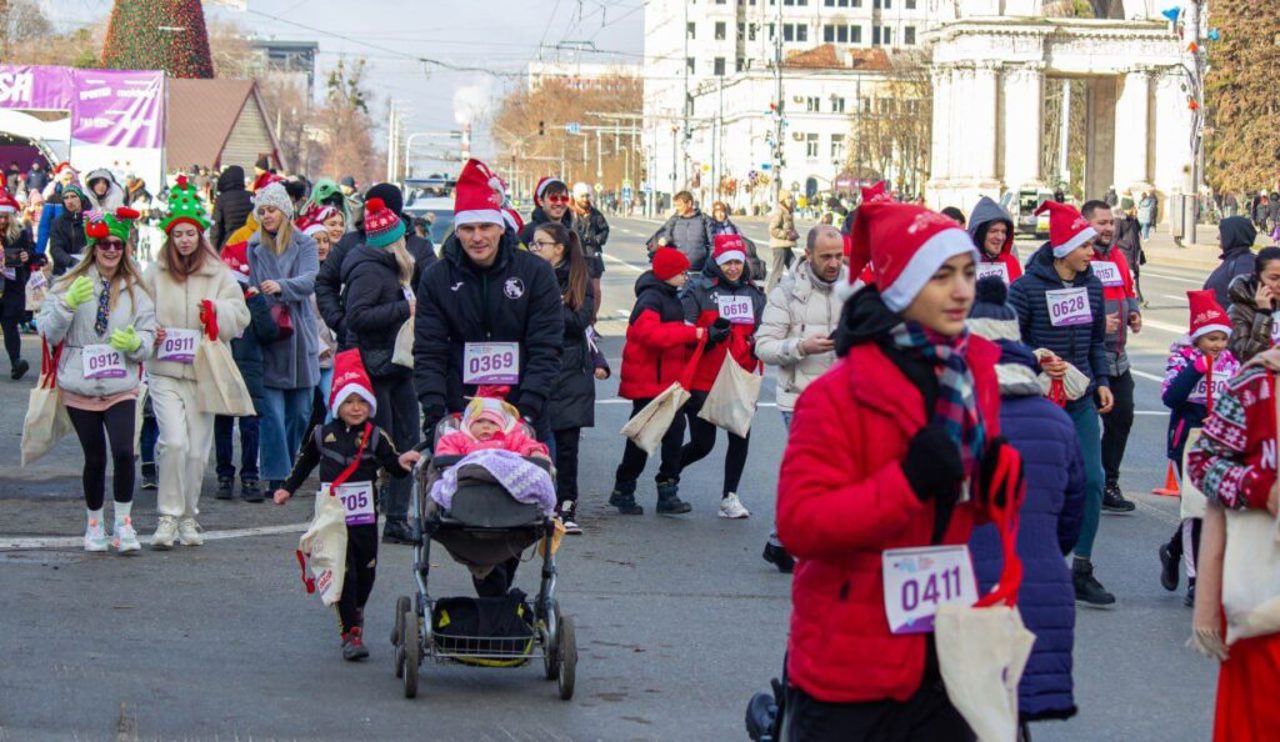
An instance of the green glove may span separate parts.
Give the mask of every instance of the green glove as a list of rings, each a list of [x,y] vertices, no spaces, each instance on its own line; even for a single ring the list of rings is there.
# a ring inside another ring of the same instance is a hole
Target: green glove
[[[142,344],[142,340],[137,333],[133,325],[129,327],[112,331],[109,342],[112,347],[118,350],[128,353],[132,353],[138,350]]]
[[[81,276],[75,279],[68,289],[64,297],[64,300],[69,308],[73,311],[80,305],[92,299],[94,294],[94,289],[93,282],[88,276]]]

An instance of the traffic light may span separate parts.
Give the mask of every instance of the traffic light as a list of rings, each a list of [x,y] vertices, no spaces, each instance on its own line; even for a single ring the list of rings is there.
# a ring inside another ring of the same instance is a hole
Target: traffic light
[[[540,120],[538,123],[538,136],[545,136],[545,122]]]

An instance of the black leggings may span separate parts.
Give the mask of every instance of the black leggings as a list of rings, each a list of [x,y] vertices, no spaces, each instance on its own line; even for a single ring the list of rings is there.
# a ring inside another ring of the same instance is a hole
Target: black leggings
[[[130,503],[133,499],[135,480],[133,443],[135,427],[136,400],[131,399],[119,402],[102,412],[84,410],[68,407],[68,414],[84,451],[83,488],[87,509],[98,510],[103,509],[107,460],[107,446],[109,441],[113,466],[113,496],[116,503]]]
[[[578,470],[579,448],[581,428],[570,428],[555,431],[555,461],[557,477],[556,481],[558,502],[572,501],[576,502],[578,498]]]
[[[20,315],[6,315],[0,318],[0,327],[3,331],[5,350],[12,366],[21,358],[21,338],[19,330]]]
[[[682,415],[676,414],[670,427],[661,441],[661,462],[656,478],[658,482],[676,480],[679,476],[681,449],[684,432],[684,419]],[[643,472],[648,459],[648,454],[627,438],[625,445],[624,454],[615,474],[615,486],[625,486],[629,483],[633,484]],[[633,400],[632,418],[653,400],[652,398]]]
[[[694,391],[684,410],[688,422],[691,440],[681,448],[680,459],[680,470],[681,474],[690,465],[707,456],[714,449],[717,427],[697,416],[707,397],[707,392]],[[728,433],[728,450],[725,457],[723,495],[733,492],[737,492],[749,450],[749,431],[747,437],[740,437],[732,433]]]
[[[347,526],[348,543],[346,557],[346,568],[342,592],[337,607],[342,633],[347,633],[354,627],[363,627],[363,609],[372,591],[376,575],[376,566],[378,551],[378,534],[376,524]]]

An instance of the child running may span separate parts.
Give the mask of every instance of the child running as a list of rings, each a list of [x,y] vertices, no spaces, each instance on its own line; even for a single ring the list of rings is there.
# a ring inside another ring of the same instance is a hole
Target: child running
[[[1190,431],[1203,425],[1217,396],[1226,389],[1228,382],[1241,366],[1227,347],[1231,331],[1231,322],[1217,301],[1212,290],[1187,291],[1191,318],[1189,335],[1172,344],[1162,387],[1162,401],[1171,411],[1168,430],[1168,455],[1182,476],[1182,459]],[[1184,564],[1188,582],[1185,604],[1191,607],[1194,603],[1197,558],[1202,518],[1185,518],[1168,541],[1159,547],[1159,556],[1162,564],[1161,583],[1166,590],[1176,591],[1179,581],[1179,561]]]
[[[338,608],[344,660],[351,661],[367,658],[369,653],[362,640],[364,608],[375,582],[378,543],[376,505],[376,480],[380,467],[396,478],[405,477],[421,456],[416,450],[399,454],[388,434],[370,422],[376,408],[376,399],[357,350],[351,349],[335,356],[335,376],[329,405],[336,419],[317,427],[306,437],[290,476],[274,494],[274,503],[282,506],[304,482],[316,466],[320,465],[321,495],[327,494],[331,488],[338,487],[346,514],[347,535],[346,571]]]
[[[549,452],[546,446],[524,433],[520,424],[520,415],[517,409],[503,400],[495,397],[477,396],[472,399],[464,410],[460,429],[442,436],[436,446],[436,456],[463,456],[479,450],[506,450],[525,457],[536,456],[549,459]]]

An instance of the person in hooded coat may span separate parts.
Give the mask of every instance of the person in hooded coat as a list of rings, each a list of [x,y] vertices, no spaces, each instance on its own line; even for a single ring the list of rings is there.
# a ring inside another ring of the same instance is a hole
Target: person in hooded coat
[[[210,240],[214,247],[220,251],[226,245],[231,234],[245,225],[253,210],[253,196],[245,189],[245,174],[242,166],[232,165],[224,169],[217,179],[217,196],[214,204]]]
[[[1226,307],[1231,304],[1229,289],[1232,280],[1239,276],[1252,274],[1255,269],[1252,248],[1258,232],[1246,217],[1229,217],[1220,221],[1219,228],[1220,265],[1209,275],[1202,288],[1213,290],[1219,305]]]
[[[1064,560],[1078,540],[1084,509],[1085,477],[1080,448],[1071,419],[1062,409],[1044,397],[1038,380],[1039,364],[1032,350],[1022,342],[1016,313],[1007,303],[1007,288],[997,279],[990,277],[978,280],[976,301],[967,324],[973,334],[996,343],[1002,351],[996,369],[1001,394],[1000,417],[1001,432],[1022,456],[1027,488],[1020,515],[1016,550],[1024,569],[1018,604],[1024,624],[1037,637],[1019,686],[1019,709],[1021,722],[1069,718],[1077,712],[1073,697],[1072,662],[1075,616],[1075,599],[1071,573]],[[1003,554],[998,530],[990,524],[975,528],[969,542],[980,593],[990,592],[1002,574]]]
[[[84,215],[87,199],[78,185],[70,184],[61,190],[63,210],[54,220],[49,232],[49,252],[53,261],[53,276],[60,276],[78,262],[78,256],[82,255],[87,245],[87,239],[84,232]]]
[[[125,205],[125,190],[116,180],[110,170],[101,168],[90,172],[85,180],[85,194],[89,203],[87,208],[100,212],[113,212],[118,208]]]
[[[1254,274],[1235,277],[1229,285],[1229,296],[1231,300],[1228,312],[1233,327],[1228,346],[1233,356],[1243,363],[1280,342],[1280,324],[1275,321],[1274,312],[1280,308],[1280,246],[1260,249],[1255,259]]]
[[[989,197],[983,196],[969,215],[967,231],[979,251],[979,274],[984,275],[986,271],[993,271],[1001,275],[1006,283],[1011,283],[1021,277],[1023,269],[1013,251],[1015,234],[1013,220],[1001,206]],[[983,265],[1002,266],[1002,268],[983,269]]]

